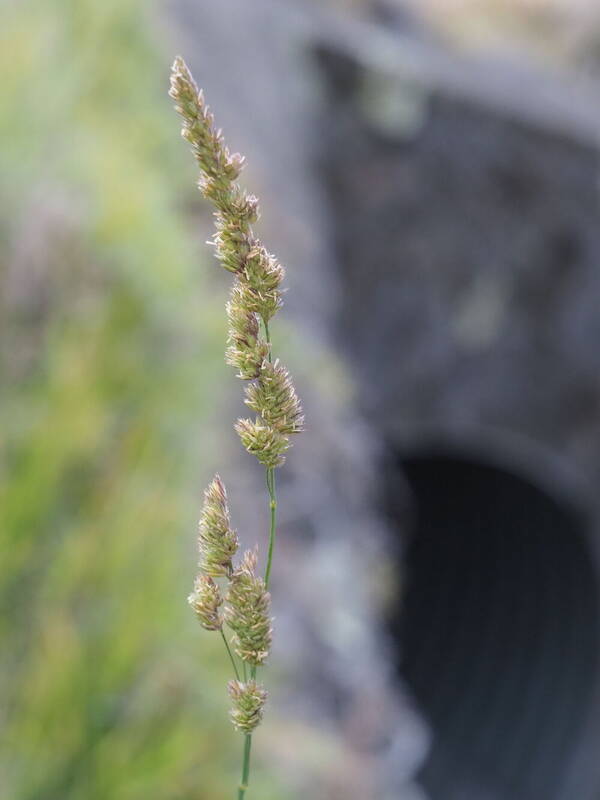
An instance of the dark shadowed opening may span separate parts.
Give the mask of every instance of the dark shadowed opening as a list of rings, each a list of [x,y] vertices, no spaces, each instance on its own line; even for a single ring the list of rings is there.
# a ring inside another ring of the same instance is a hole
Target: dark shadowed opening
[[[432,800],[575,800],[564,793],[582,742],[584,725],[595,690],[598,649],[597,586],[584,518],[565,500],[502,467],[459,456],[431,452],[399,456],[398,465],[409,483],[414,527],[404,558],[405,584],[402,612],[391,623],[400,656],[398,665],[433,733],[432,747],[419,777]],[[390,498],[399,497],[400,476],[396,487],[390,486]],[[586,779],[580,774],[582,790]]]

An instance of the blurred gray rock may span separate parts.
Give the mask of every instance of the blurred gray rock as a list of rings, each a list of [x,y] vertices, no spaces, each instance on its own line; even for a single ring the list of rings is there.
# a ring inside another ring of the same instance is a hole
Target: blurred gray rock
[[[343,26],[334,42],[323,40],[317,52],[328,88],[323,108],[320,171],[327,176],[340,290],[338,341],[357,377],[357,405],[393,454],[435,448],[494,460],[530,477],[553,497],[574,503],[585,517],[587,567],[584,571],[567,539],[553,538],[550,524],[533,535],[547,534],[545,545],[533,558],[517,601],[534,609],[542,594],[535,574],[552,559],[552,542],[561,541],[555,557],[555,613],[548,602],[545,614],[560,616],[569,603],[569,582],[574,580],[589,611],[564,623],[590,657],[574,681],[587,697],[575,710],[564,707],[562,725],[575,714],[574,733],[559,753],[538,751],[539,767],[515,774],[508,765],[511,741],[521,727],[519,718],[539,714],[524,693],[514,699],[514,713],[505,708],[504,735],[496,740],[497,758],[477,763],[478,738],[489,732],[490,703],[470,687],[492,620],[475,632],[470,645],[466,624],[449,608],[442,622],[421,617],[423,638],[446,626],[473,648],[471,665],[444,667],[450,652],[441,633],[430,650],[438,667],[428,685],[432,695],[449,680],[454,686],[444,689],[445,739],[437,728],[424,779],[435,800],[518,800],[596,798],[600,785],[597,763],[599,703],[597,605],[600,504],[597,487],[600,476],[600,240],[598,184],[598,88],[497,64],[454,56],[433,44],[364,28],[360,32]],[[452,556],[448,570],[460,586],[484,563]],[[537,668],[538,685],[553,667],[551,654],[538,662],[522,648],[520,675]],[[511,666],[510,645],[505,656],[490,665],[487,679],[498,687]],[[525,520],[532,509],[503,507],[505,525],[516,512],[515,527],[532,542]],[[557,694],[569,695],[567,639],[556,634],[564,677]],[[460,731],[461,704],[484,707],[471,717],[469,731]],[[448,515],[436,524],[440,537],[457,534]],[[482,549],[493,547],[492,525],[477,532]],[[479,500],[474,495],[463,525],[473,526]],[[525,550],[514,550],[515,573],[524,568]],[[547,626],[543,614],[529,634],[538,637]],[[470,606],[484,605],[486,589],[481,587]],[[518,585],[506,574],[507,596]],[[471,761],[460,751],[470,739]],[[421,680],[421,699],[429,701]],[[548,696],[545,707],[559,700]]]

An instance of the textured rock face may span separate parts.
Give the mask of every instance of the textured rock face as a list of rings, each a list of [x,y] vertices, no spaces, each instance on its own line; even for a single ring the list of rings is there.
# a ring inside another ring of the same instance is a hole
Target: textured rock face
[[[600,354],[596,345],[600,331],[597,299],[600,295],[600,228],[598,224],[598,155],[597,150],[435,93],[422,99],[422,120],[415,130],[380,133],[358,109],[326,156],[330,171],[331,205],[337,220],[338,263],[343,265],[343,337],[370,391],[362,396],[365,409],[391,433],[416,425],[440,425],[451,430],[466,425],[479,425],[524,435],[545,444],[576,464],[593,480],[600,475]],[[343,101],[344,115],[334,110],[329,121],[348,116],[348,99]],[[355,325],[357,310],[370,325]]]
[[[597,346],[600,323],[600,229],[598,225],[598,150],[593,137],[537,108],[535,121],[514,104],[488,103],[470,82],[452,92],[435,80],[403,83],[401,74],[384,75],[348,54],[327,47],[319,56],[330,87],[323,128],[329,131],[320,162],[327,171],[341,289],[339,340],[360,377],[357,403],[406,470],[419,507],[418,540],[410,550],[404,625],[395,626],[404,647],[404,672],[433,728],[433,747],[420,777],[434,800],[531,800],[542,796],[558,800],[596,797],[600,782],[594,761],[599,732],[593,720],[597,706],[598,542],[600,508],[595,487],[600,476],[600,356]],[[566,516],[556,500],[571,495],[587,519]],[[393,469],[386,472],[391,510],[399,480]],[[565,742],[545,738],[547,729],[570,731]],[[519,758],[535,742],[536,751],[526,766]],[[575,676],[569,669],[585,651]]]

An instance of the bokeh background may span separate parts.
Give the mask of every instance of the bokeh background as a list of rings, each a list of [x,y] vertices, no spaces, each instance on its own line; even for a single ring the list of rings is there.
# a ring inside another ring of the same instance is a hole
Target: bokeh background
[[[281,478],[282,520],[273,588],[277,641],[269,674],[271,707],[256,740],[250,795],[261,800],[310,797],[326,800],[593,800],[600,797],[598,647],[600,424],[598,153],[600,142],[600,8],[594,0],[378,0],[283,1],[6,0],[0,7],[0,601],[0,796],[9,800],[217,800],[234,797],[242,741],[227,722],[227,666],[219,641],[199,628],[185,601],[195,570],[195,528],[203,487],[216,469],[225,477],[243,544],[264,546],[267,512],[261,473],[239,448],[230,423],[241,410],[240,386],[224,363],[226,282],[206,245],[212,219],[194,186],[196,173],[167,94],[170,62],[181,51],[205,91],[231,146],[247,154],[246,184],[262,199],[261,236],[288,267],[289,296],[276,332],[281,355],[297,379],[309,423]]]

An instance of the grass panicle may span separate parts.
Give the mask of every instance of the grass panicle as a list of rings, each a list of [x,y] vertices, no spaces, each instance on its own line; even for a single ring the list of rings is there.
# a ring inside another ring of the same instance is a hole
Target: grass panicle
[[[277,514],[275,470],[283,465],[293,435],[303,430],[302,408],[288,371],[273,355],[269,324],[282,305],[282,282],[286,273],[274,255],[269,253],[252,230],[260,215],[258,199],[244,190],[237,182],[245,162],[240,155],[229,151],[200,90],[182,58],[176,57],[172,69],[170,94],[183,121],[182,135],[190,144],[200,170],[199,189],[215,210],[214,251],[222,267],[233,276],[234,282],[226,309],[229,325],[226,362],[236,369],[238,377],[246,382],[245,402],[256,415],[255,420],[239,419],[234,425],[243,446],[265,469],[270,522],[269,542],[264,579],[256,574],[257,551],[247,551],[237,566],[232,563],[238,547],[238,537],[231,528],[224,485],[217,476],[207,490],[200,523],[200,572],[189,600],[203,627],[209,630],[220,630],[236,677],[227,685],[233,706],[230,716],[235,728],[244,734],[242,774],[237,797],[243,800],[249,784],[252,734],[262,719],[267,693],[256,681],[256,670],[263,666],[270,652],[272,637],[269,585],[273,560]],[[226,596],[221,617],[222,594],[214,579],[227,581]],[[233,653],[223,629],[224,622],[232,633]],[[248,673],[246,665],[250,667],[250,680],[239,680]],[[238,667],[235,656],[241,660],[242,672]]]

